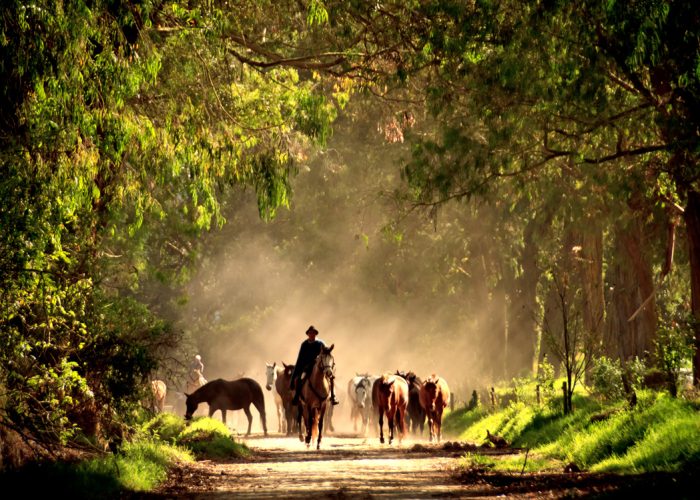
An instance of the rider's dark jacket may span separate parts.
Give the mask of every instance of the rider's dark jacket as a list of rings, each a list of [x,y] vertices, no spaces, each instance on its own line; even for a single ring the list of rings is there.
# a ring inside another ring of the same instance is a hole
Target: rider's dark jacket
[[[315,360],[320,353],[325,344],[323,341],[317,338],[312,342],[305,340],[301,345],[298,356],[291,379],[292,383],[296,383],[296,380],[300,377],[302,373],[307,372],[307,376]]]

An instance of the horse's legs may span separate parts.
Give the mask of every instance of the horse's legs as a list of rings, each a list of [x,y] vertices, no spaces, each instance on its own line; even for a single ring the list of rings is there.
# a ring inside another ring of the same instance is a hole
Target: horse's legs
[[[268,433],[267,430],[266,419],[266,415],[264,403],[264,398],[263,400],[262,396],[260,401],[254,399],[253,404],[255,406],[259,413],[261,420],[261,424],[263,428],[264,434],[266,437]],[[249,423],[252,419],[252,416],[249,419]],[[249,434],[250,432],[250,423],[249,425]],[[248,413],[250,412],[248,408]]]
[[[379,409],[379,425],[380,443],[384,443],[385,442],[383,432],[383,421],[384,413],[383,409]]]
[[[386,412],[387,418],[387,422],[389,430],[389,439],[388,443],[391,445],[394,437],[394,429],[395,423],[396,411],[395,409],[391,409]]]
[[[251,432],[252,422],[253,419],[251,411],[249,406],[244,406],[246,407],[243,407],[244,412],[248,420],[248,427],[247,429],[246,436],[249,436]]]
[[[312,438],[312,434],[314,421],[315,417],[315,410],[312,406],[310,409],[307,405],[305,413],[305,420],[307,425],[307,429],[305,441],[307,447],[309,446]]]
[[[318,436],[317,443],[317,450],[319,450],[322,437],[322,432],[324,424],[324,420],[325,416],[326,406],[329,403],[324,403],[319,410]]]

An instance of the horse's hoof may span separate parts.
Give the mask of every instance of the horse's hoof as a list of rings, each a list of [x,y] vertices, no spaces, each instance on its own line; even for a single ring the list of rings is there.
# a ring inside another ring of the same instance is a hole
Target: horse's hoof
[[[386,443],[385,442],[384,438],[380,438],[380,443],[382,444]]]

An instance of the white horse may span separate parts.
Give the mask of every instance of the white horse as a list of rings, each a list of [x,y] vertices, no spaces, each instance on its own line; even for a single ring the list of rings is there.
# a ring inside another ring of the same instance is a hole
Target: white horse
[[[362,435],[366,435],[372,413],[372,386],[374,381],[378,378],[367,374],[363,375],[358,374],[348,382],[348,393],[351,410],[351,419],[353,422],[353,430],[357,432],[357,419],[361,417],[362,421],[361,431]]]
[[[276,362],[272,364],[266,363],[266,390],[273,392],[273,396],[276,408],[278,419],[278,432],[282,433],[286,432],[286,424],[287,424],[284,412],[283,400],[277,390],[273,390],[277,379],[280,374],[284,372],[284,367],[277,367]]]

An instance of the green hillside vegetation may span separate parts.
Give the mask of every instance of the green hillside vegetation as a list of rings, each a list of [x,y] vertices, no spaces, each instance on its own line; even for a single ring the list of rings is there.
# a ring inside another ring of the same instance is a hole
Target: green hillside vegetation
[[[468,453],[461,464],[465,467],[477,467],[507,472],[562,471],[565,465],[573,463],[582,470],[593,472],[638,473],[651,472],[680,472],[700,465],[700,400],[688,394],[686,398],[673,398],[667,393],[648,390],[637,390],[637,401],[633,408],[624,400],[602,403],[594,396],[580,389],[573,397],[574,412],[566,415],[561,411],[561,398],[554,398],[542,406],[531,402],[514,402],[501,409],[491,410],[486,404],[473,409],[458,409],[446,416],[443,426],[446,433],[459,439],[481,445],[487,443],[487,431],[502,437],[513,447],[524,449],[522,454],[497,457],[486,454]]]

